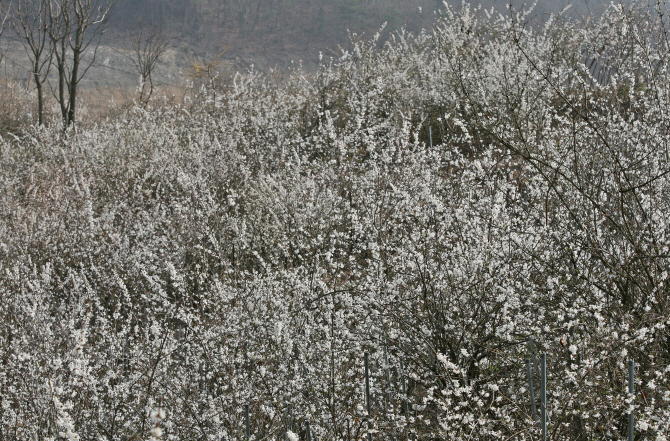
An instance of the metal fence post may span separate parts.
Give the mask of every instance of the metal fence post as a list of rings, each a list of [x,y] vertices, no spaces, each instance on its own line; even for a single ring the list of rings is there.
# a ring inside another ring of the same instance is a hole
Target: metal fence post
[[[628,415],[628,441],[634,441],[634,412],[633,408],[634,400],[634,361],[629,359],[628,364],[628,374],[629,392],[631,401],[630,406],[630,411]]]
[[[130,360],[129,341],[127,332],[125,336],[124,357],[124,374],[127,378],[128,377],[130,373],[130,366],[129,364]]]
[[[287,441],[288,439],[288,431],[290,430],[288,426],[288,408],[285,408],[283,412],[283,423],[285,424],[286,428],[284,435],[284,441]]]
[[[312,440],[311,435],[311,431],[309,421],[306,421],[305,424],[306,424],[307,440],[307,441],[311,441]]]
[[[372,439],[370,431],[372,429],[371,414],[370,386],[369,377],[369,355],[367,351],[365,351],[364,356],[365,378],[365,388],[366,404],[369,421],[368,419],[368,441],[371,441]]]
[[[537,413],[535,395],[534,389],[533,376],[531,365],[531,359],[526,359],[526,365],[528,377],[530,394],[531,405],[533,421],[536,422],[538,421]]]
[[[386,412],[393,411],[392,404],[392,388],[391,381],[389,364],[388,357],[388,351],[386,343],[383,347],[384,355],[385,370],[387,386],[388,387],[387,394],[387,403]],[[387,340],[386,335],[384,340]],[[384,342],[387,343],[387,341]]]
[[[405,373],[405,369],[404,364],[402,356],[400,359],[401,381],[403,397],[404,404],[405,418],[408,425],[409,425],[409,409],[407,395],[408,391],[407,390],[406,378]]]
[[[542,353],[541,356],[541,417],[542,439],[544,441],[546,441],[547,435],[547,412],[546,385],[547,381],[546,368],[546,353]]]
[[[181,354],[180,350],[182,334],[181,324],[178,325],[177,336],[177,357],[180,361],[181,359]]]
[[[200,392],[203,392],[204,388],[204,376],[203,365],[201,361],[199,364],[199,386]]]
[[[245,432],[246,436],[246,440],[250,440],[250,425],[249,408],[249,404],[245,404],[245,420],[246,430]]]
[[[533,337],[529,337],[529,346],[532,358],[533,366],[535,373],[539,378],[540,376],[540,372],[538,367],[537,352]]]

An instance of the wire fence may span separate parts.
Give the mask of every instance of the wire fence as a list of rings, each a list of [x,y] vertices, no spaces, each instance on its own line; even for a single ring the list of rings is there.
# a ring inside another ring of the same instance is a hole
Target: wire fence
[[[531,336],[528,343],[530,358],[525,359],[525,364],[528,383],[528,405],[539,436],[542,441],[547,441],[549,434],[549,430],[547,392],[549,387],[547,375],[547,354],[543,352],[538,354],[535,342]],[[375,428],[373,421],[375,417],[372,404],[375,400],[371,392],[370,353],[366,350],[363,355],[364,365],[364,380],[365,408],[367,415],[367,427],[366,440],[371,441],[378,439],[395,439],[393,435],[386,434]],[[635,364],[633,360],[628,360],[628,395],[627,400],[628,410],[627,441],[635,441],[634,390],[634,378]],[[284,440],[290,441],[290,434],[295,430],[301,429],[307,441],[317,441],[310,428],[310,423],[308,419],[303,419],[302,427],[296,427],[293,409],[290,405],[285,408],[283,415],[283,422],[285,426]],[[410,410],[408,404],[404,363],[400,357],[400,378],[402,405],[405,423],[409,429],[410,423]],[[383,368],[387,383],[384,395],[385,402],[384,407],[385,411],[394,411],[390,407],[392,391],[392,384],[386,346],[384,346],[384,364]],[[244,404],[244,440],[248,441],[256,438],[251,427],[250,404]],[[536,394],[537,384],[534,379],[539,378],[539,400]],[[538,415],[538,404],[540,411]]]

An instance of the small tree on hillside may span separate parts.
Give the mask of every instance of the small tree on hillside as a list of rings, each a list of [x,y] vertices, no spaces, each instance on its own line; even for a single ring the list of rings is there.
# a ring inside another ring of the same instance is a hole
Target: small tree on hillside
[[[1,9],[0,11],[0,42],[2,39],[2,35],[5,28],[5,25],[7,21],[8,17],[8,13],[6,12],[3,13]],[[0,63],[2,62],[4,55],[4,54],[0,49]]]
[[[43,119],[44,107],[44,85],[47,80],[50,70],[55,47],[49,36],[49,28],[48,3],[43,0],[22,0],[9,3],[5,17],[10,23],[12,28],[21,41],[30,60],[30,71],[36,84],[38,104],[38,121],[40,125],[44,123]]]
[[[94,62],[102,35],[105,31],[110,12],[116,0],[41,0],[48,5],[49,36],[54,47],[55,65],[58,75],[58,83],[57,98],[59,102],[64,124],[67,127],[75,121],[78,86],[83,77]],[[92,58],[88,60],[83,60],[83,54],[92,46],[93,52]]]
[[[126,46],[127,52],[123,54],[131,61],[140,76],[140,86],[139,99],[142,104],[146,105],[152,96],[154,89],[152,74],[160,57],[165,53],[172,43],[171,39],[166,37],[160,27],[153,25],[147,27],[140,23],[137,31],[127,30]]]

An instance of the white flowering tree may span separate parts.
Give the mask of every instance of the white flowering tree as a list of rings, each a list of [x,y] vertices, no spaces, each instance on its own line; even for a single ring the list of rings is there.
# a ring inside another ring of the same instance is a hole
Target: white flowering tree
[[[539,439],[539,427],[533,419],[526,360],[548,354],[548,431],[553,440],[625,439],[628,412],[635,412],[637,436],[664,440],[670,433],[670,320],[666,282],[668,266],[668,78],[663,4],[652,10],[637,5],[612,8],[585,27],[561,15],[531,25],[529,10],[502,16],[476,8],[448,9],[436,27],[419,35],[395,34],[390,42],[356,40],[340,59],[326,60],[314,77],[293,70],[282,80],[250,71],[189,107],[135,108],[116,120],[63,133],[56,128],[29,127],[21,138],[0,141],[0,346],[0,439],[245,439],[247,406],[253,439],[306,439],[308,426],[313,438],[342,440],[377,439]],[[626,361],[635,360],[635,395],[627,394]],[[371,401],[366,403],[364,353],[369,353]]]

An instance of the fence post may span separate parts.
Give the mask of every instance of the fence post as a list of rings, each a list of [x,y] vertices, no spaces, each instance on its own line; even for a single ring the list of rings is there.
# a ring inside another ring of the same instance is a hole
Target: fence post
[[[533,421],[537,422],[538,418],[537,417],[537,413],[535,397],[533,379],[533,375],[531,365],[531,360],[526,358],[526,365],[528,377],[530,394],[531,405]]]
[[[577,364],[580,368],[581,367],[583,358],[583,349],[584,348],[580,347],[577,352]]]
[[[372,429],[371,414],[370,386],[369,377],[369,355],[367,351],[365,351],[364,356],[365,378],[365,388],[366,404],[369,421],[368,419],[368,441],[371,441],[372,439],[370,431]]]
[[[387,344],[388,340],[385,335],[385,343],[386,343],[383,347],[386,378],[388,390],[387,391],[387,405],[386,412],[392,411],[392,388],[391,381],[389,364],[388,359],[388,353]]]
[[[307,441],[311,441],[311,431],[309,421],[306,421],[305,424],[306,424],[307,440]]]
[[[199,364],[199,386],[200,392],[203,392],[204,388],[204,376],[203,365],[201,361]]]
[[[291,430],[289,426],[288,415],[288,407],[284,409],[284,425],[286,426],[286,430],[284,432],[284,441],[288,441],[288,431]]]
[[[529,338],[529,345],[533,363],[533,367],[537,376],[540,377],[540,372],[538,368],[537,352],[533,337],[531,335]]]
[[[428,130],[429,134],[429,139],[430,145],[429,143],[431,150],[433,147],[432,132],[432,128],[429,124]]]
[[[290,405],[289,410],[289,430],[293,431],[293,423],[294,419],[293,418],[293,414],[292,405]]]
[[[128,334],[126,333],[125,337],[124,356],[124,374],[127,378],[128,377],[130,373],[130,367],[129,363],[130,359],[129,344]]]
[[[409,425],[409,409],[407,395],[407,388],[403,358],[401,356],[400,361],[401,378],[403,398],[404,404],[405,418],[408,425]]]
[[[634,400],[634,361],[629,359],[628,364],[629,371],[628,374],[629,392],[631,401],[630,406],[630,411],[628,415],[628,441],[634,441],[634,412],[633,408]]]
[[[250,440],[250,427],[249,408],[249,404],[245,404],[245,422],[246,428],[245,432],[246,436],[246,440]]]
[[[182,331],[181,328],[181,324],[178,324],[177,337],[177,357],[180,361],[181,359],[181,354],[180,350],[181,342],[181,335]]]
[[[546,405],[547,401],[546,396],[546,385],[547,381],[546,368],[546,353],[542,353],[541,356],[541,417],[542,439],[544,441],[546,441],[547,433],[547,412]]]
[[[309,372],[304,363],[301,361],[303,372],[304,377],[307,379],[308,385],[308,396],[312,393],[314,389]]]

